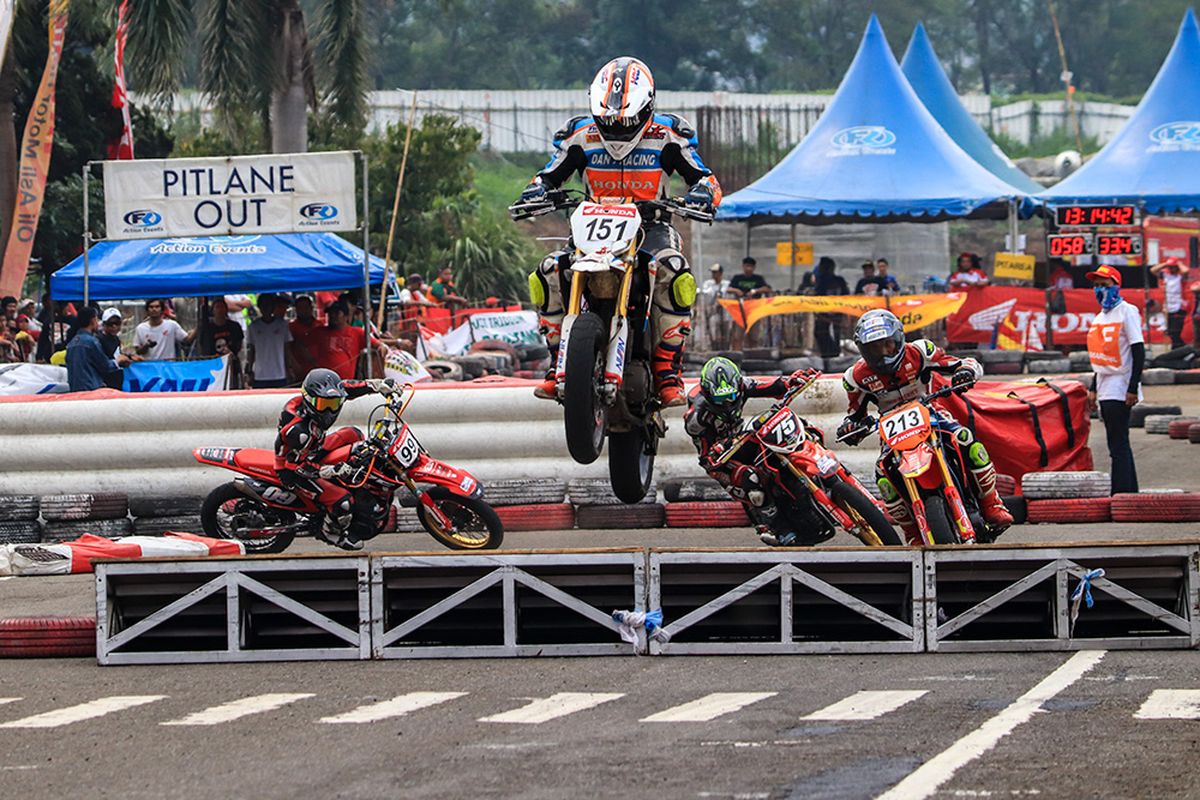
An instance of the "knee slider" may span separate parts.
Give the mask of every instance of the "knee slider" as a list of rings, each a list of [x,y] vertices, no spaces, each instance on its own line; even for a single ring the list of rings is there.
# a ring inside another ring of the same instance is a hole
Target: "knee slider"
[[[890,503],[898,500],[900,496],[898,492],[890,479],[886,477],[879,477],[877,483],[883,500]]]
[[[956,431],[955,436],[960,445],[968,446],[973,444],[975,440],[970,430],[965,427],[961,427]]]
[[[529,294],[531,303],[539,309],[545,310],[547,301],[548,287],[547,283],[540,271],[530,272],[528,278]]]
[[[986,467],[991,464],[990,456],[983,444],[979,442],[974,442],[968,449],[967,455],[973,469],[978,469]]]

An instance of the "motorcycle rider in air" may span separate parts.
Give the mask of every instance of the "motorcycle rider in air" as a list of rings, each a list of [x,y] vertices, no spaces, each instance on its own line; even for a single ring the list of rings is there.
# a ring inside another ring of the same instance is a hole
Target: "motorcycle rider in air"
[[[982,376],[982,367],[972,358],[952,358],[940,347],[925,338],[906,343],[902,322],[891,311],[876,309],[865,313],[855,326],[853,339],[862,357],[844,373],[843,383],[848,395],[848,413],[837,434],[840,440],[857,427],[868,414],[868,403],[874,403],[882,414],[901,405],[927,396],[932,372],[951,374],[951,386],[964,391]],[[995,468],[984,445],[976,440],[970,429],[960,425],[942,408],[931,414],[933,423],[941,432],[956,439],[961,452],[965,454],[974,492],[984,519],[993,529],[1004,530],[1014,522],[997,492]],[[888,515],[901,527],[909,543],[920,544],[921,537],[910,509],[898,488],[903,483],[899,474],[885,474],[877,464],[876,478]],[[869,431],[846,439],[851,444],[857,444]]]
[[[700,465],[745,506],[762,540],[771,546],[787,546],[797,543],[797,531],[776,532],[770,527],[780,511],[767,489],[766,482],[753,465],[740,461],[738,454],[719,466],[712,463],[724,453],[732,438],[742,431],[742,409],[749,398],[781,398],[792,387],[810,380],[816,370],[800,370],[790,375],[767,382],[744,377],[736,364],[724,357],[716,357],[709,360],[702,369],[699,383],[690,393],[684,419],[685,428],[698,452]],[[806,436],[823,445],[823,432],[805,423]]]
[[[690,187],[683,201],[687,206],[710,212],[721,202],[721,188],[698,154],[695,132],[680,116],[656,113],[655,88],[651,72],[643,62],[630,57],[619,57],[606,64],[596,75],[589,88],[590,115],[573,117],[554,137],[555,154],[521,193],[520,203],[538,203],[578,172],[581,176],[587,198],[594,202],[626,202],[666,198],[672,173],[680,175]],[[668,216],[646,210],[642,249],[651,255],[651,326],[656,343],[652,357],[655,390],[662,407],[684,404],[685,400],[681,376],[683,347],[690,332],[690,314],[697,287],[681,249],[681,241]],[[530,276],[531,301],[539,308],[542,328],[551,352],[551,367],[543,383],[534,390],[537,397],[555,399],[555,368],[568,287],[563,274],[569,264],[570,250],[551,252]]]
[[[275,446],[275,468],[283,484],[291,490],[316,499],[327,511],[319,536],[327,542],[344,550],[361,550],[364,544],[355,536],[351,524],[354,520],[355,500],[353,493],[334,481],[346,476],[346,460],[354,443],[364,438],[356,427],[343,427],[327,435],[327,431],[335,422],[345,401],[373,393],[388,395],[398,390],[393,379],[343,380],[331,369],[317,368],[310,371],[303,381],[300,395],[289,400],[282,411]]]

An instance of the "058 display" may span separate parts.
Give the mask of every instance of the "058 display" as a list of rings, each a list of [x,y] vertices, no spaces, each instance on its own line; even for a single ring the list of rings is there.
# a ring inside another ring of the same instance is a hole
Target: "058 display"
[[[1053,258],[1065,258],[1077,256],[1140,256],[1143,251],[1142,234],[1111,234],[1073,233],[1071,234],[1055,234],[1047,236],[1047,245],[1048,255]]]

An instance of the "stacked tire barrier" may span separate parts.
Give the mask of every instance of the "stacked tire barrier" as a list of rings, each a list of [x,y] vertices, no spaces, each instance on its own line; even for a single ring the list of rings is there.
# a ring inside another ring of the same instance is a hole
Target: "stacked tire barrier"
[[[1200,522],[1200,493],[1170,492],[1145,492],[1134,494],[1118,494],[1111,497],[1111,514],[1113,522]]]
[[[133,518],[133,532],[138,535],[162,535],[168,531],[183,532],[201,532],[202,528],[199,511],[203,502],[203,497],[163,497],[150,496],[138,498],[130,498],[129,509]]]
[[[132,534],[132,522],[129,517],[128,497],[124,493],[106,492],[102,493],[49,495],[41,497],[40,506],[41,514],[45,521],[42,541],[51,542],[69,541],[90,534],[112,538]]]
[[[1027,522],[1032,523],[1056,523],[1107,522],[1110,518],[1110,505],[1109,496],[1111,484],[1110,476],[1105,472],[1052,472],[1028,473],[1021,479]]]
[[[9,495],[0,497],[0,544],[13,544],[36,543],[41,541],[42,529],[39,517],[40,502],[38,497],[31,495]]]
[[[93,617],[39,618],[22,618],[0,619],[0,658],[95,657],[96,652],[96,622]]]
[[[94,399],[89,396],[0,400],[0,452],[20,453],[0,476],[0,495],[38,495],[84,491],[123,493],[132,498],[163,494],[163,486],[182,496],[202,496],[233,477],[231,472],[196,464],[191,450],[206,446],[273,447],[280,410],[295,393],[287,389],[223,393],[126,395]],[[471,471],[485,484],[505,479],[538,478],[551,474],[560,479],[607,476],[606,457],[591,465],[578,465],[569,458],[564,438],[561,406],[532,396],[533,383],[504,378],[486,378],[477,383],[421,385],[404,415],[425,447],[438,458]],[[669,430],[659,447],[654,471],[660,479],[696,473],[696,453],[682,426],[682,408],[672,408],[665,415]],[[833,431],[844,416],[846,398],[839,379],[830,377],[811,388],[792,405],[797,412],[826,431]],[[366,397],[347,403],[338,423],[364,428],[378,398]],[[842,450],[839,455],[860,474],[869,474],[875,456],[869,442],[854,450]],[[768,408],[770,400],[756,400],[747,405],[748,415]]]

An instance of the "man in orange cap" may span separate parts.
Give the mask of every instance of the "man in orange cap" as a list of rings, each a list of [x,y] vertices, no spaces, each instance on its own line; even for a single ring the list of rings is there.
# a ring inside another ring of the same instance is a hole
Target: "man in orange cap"
[[[1161,263],[1150,268],[1150,272],[1156,275],[1165,292],[1165,310],[1167,314],[1167,331],[1172,343],[1172,348],[1183,347],[1182,331],[1186,315],[1186,306],[1183,290],[1183,279],[1189,270],[1177,257],[1168,257]]]
[[[1140,380],[1145,360],[1145,351],[1141,316],[1137,308],[1120,297],[1121,273],[1115,266],[1104,265],[1087,274],[1102,310],[1094,319],[1088,333],[1088,349],[1095,379],[1088,399],[1093,410],[1098,406],[1104,423],[1111,460],[1111,494],[1138,492],[1138,482],[1129,436],[1130,408],[1141,400]]]

